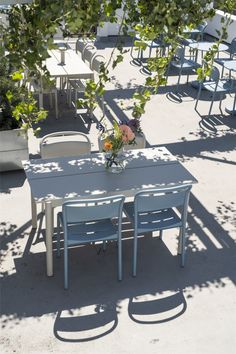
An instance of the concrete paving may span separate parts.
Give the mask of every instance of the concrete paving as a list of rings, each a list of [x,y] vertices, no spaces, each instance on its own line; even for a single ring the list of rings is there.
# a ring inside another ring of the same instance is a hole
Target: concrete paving
[[[185,82],[186,77],[182,77],[179,93],[175,93],[176,73],[172,71],[167,86],[161,87],[158,94],[153,95],[142,118],[142,127],[147,139],[147,146],[165,145],[200,182],[192,188],[188,219],[187,259],[185,268],[180,268],[176,251],[178,230],[166,231],[161,242],[155,233],[140,239],[137,278],[131,277],[132,239],[132,230],[128,221],[124,219],[123,246],[123,282],[118,282],[116,276],[116,244],[110,244],[105,253],[97,246],[88,246],[70,250],[70,287],[68,291],[63,290],[63,257],[54,259],[55,275],[51,278],[46,277],[45,262],[45,226],[43,213],[38,214],[39,226],[36,231],[31,229],[30,188],[23,171],[7,172],[1,175],[0,215],[1,253],[1,353],[136,353],[193,354],[197,353],[234,354],[236,345],[235,329],[236,325],[236,190],[235,186],[236,166],[236,118],[220,112],[216,101],[211,117],[207,116],[211,96],[204,93],[199,104],[200,116],[194,109],[196,90]],[[107,120],[131,118],[131,95],[143,83],[147,74],[132,62],[128,52],[123,62],[114,70],[105,96]],[[101,118],[101,111],[97,109],[92,123],[86,115],[78,115],[75,119],[73,110],[67,107],[63,93],[59,103],[60,116],[56,121],[52,110],[42,126],[41,135],[58,130],[78,130],[89,134],[93,151],[98,150],[96,120]],[[37,157],[40,137],[36,138],[30,135],[29,142],[31,158]],[[112,42],[98,44],[99,50],[107,59],[112,49]],[[228,97],[223,100],[223,110],[232,98]]]

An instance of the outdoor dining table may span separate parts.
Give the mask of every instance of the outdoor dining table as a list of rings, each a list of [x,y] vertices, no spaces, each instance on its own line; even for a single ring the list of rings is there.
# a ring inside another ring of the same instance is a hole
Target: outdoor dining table
[[[46,231],[46,256],[47,276],[53,276],[53,263],[52,238],[54,225],[53,216],[54,207],[62,205],[63,201],[70,199],[117,195],[123,194],[126,197],[133,197],[138,191],[150,188],[173,186],[184,184],[193,184],[198,182],[185,167],[164,147],[155,147],[153,148],[130,150],[126,151],[124,157],[126,164],[125,170],[119,174],[112,174],[105,169],[105,158],[103,153],[93,153],[88,155],[47,159],[42,159],[26,160],[22,162],[31,190],[32,212],[32,227],[37,228],[37,219],[36,204],[45,203]]]
[[[228,69],[228,70],[236,72],[236,60],[229,60],[224,63],[224,68]],[[226,107],[225,110],[227,113],[234,115],[236,115],[236,87],[235,89],[235,93],[233,105],[230,107]]]
[[[50,50],[49,53],[51,57],[46,59],[45,63],[51,77],[57,78],[68,79],[94,79],[94,73],[89,67],[79,56],[74,50],[70,49],[65,50],[63,54],[64,58],[64,64],[61,60],[62,53],[60,49],[56,49],[54,50]]]
[[[196,50],[196,61],[197,59],[198,51],[201,51],[203,53],[208,51],[217,43],[213,42],[205,41],[199,41],[201,42],[190,43],[189,46],[192,49]],[[220,43],[218,49],[218,53],[222,51],[224,51],[228,50],[229,46],[225,44]]]

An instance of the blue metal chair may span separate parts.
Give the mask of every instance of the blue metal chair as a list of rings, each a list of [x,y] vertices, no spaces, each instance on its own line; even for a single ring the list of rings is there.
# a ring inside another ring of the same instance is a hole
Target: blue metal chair
[[[144,50],[140,48],[138,49],[137,50],[137,57],[134,57],[133,53],[135,45],[135,41],[140,41],[144,42],[149,50],[148,58],[151,58],[152,50],[155,49],[160,49],[161,53],[163,54],[167,45],[161,39],[149,40],[142,39],[139,34],[137,34],[134,36],[133,43],[130,54],[133,60],[141,61],[145,58],[143,58],[143,54]]]
[[[186,57],[185,56],[185,49],[183,46],[179,46],[176,50],[176,52],[173,59],[170,63],[167,70],[167,81],[168,79],[168,78],[170,66],[172,66],[178,70],[179,72],[179,74],[177,84],[177,89],[178,89],[180,81],[181,76],[183,72],[187,72],[187,84],[188,82],[190,73],[200,67],[200,65],[195,61]]]
[[[164,229],[180,228],[178,251],[181,255],[181,265],[184,266],[185,256],[185,233],[187,217],[187,210],[191,185],[183,185],[175,187],[152,189],[139,192],[135,195],[134,202],[125,203],[124,207],[124,211],[132,223],[134,227],[133,261],[133,265],[132,270],[133,276],[136,276],[137,260],[137,256],[138,236],[147,232],[160,231],[160,238],[162,238],[162,233]],[[180,213],[176,211],[176,207],[180,207]]]
[[[229,47],[229,57],[225,58],[226,57],[222,58],[218,58],[214,60],[215,62],[221,66],[222,66],[221,78],[222,76],[223,78],[224,68],[224,64],[228,61],[233,60],[234,56],[236,56],[236,36],[231,42],[230,46]],[[231,77],[231,72],[230,75]]]
[[[65,289],[68,289],[68,247],[73,246],[82,245],[90,243],[111,241],[112,240],[117,240],[118,246],[118,279],[122,281],[122,243],[121,234],[122,214],[122,210],[125,197],[121,195],[117,196],[93,199],[79,200],[73,200],[64,202],[62,206],[62,212],[59,212],[57,216],[57,255],[60,256],[60,227],[62,224],[64,235],[64,285]]]
[[[213,66],[211,70],[211,73],[208,81],[201,81],[199,85],[199,88],[195,106],[195,111],[197,108],[198,103],[201,93],[202,89],[204,89],[212,93],[212,97],[211,104],[210,106],[208,115],[210,115],[212,109],[216,94],[218,93],[220,96],[220,100],[219,107],[222,113],[221,105],[223,96],[223,95],[231,92],[233,87],[232,85],[232,81],[227,79],[220,79],[220,73],[217,67]]]

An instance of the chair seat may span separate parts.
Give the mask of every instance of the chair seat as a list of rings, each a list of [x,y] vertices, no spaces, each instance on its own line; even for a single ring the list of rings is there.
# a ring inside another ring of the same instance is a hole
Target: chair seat
[[[172,228],[180,227],[182,226],[182,222],[179,216],[175,212],[172,208],[167,208],[169,209],[157,210],[159,211],[143,212],[139,213],[138,221],[138,225],[137,229],[138,233],[161,230]],[[124,204],[124,211],[134,224],[134,203],[130,202]]]
[[[110,219],[105,220],[97,220],[88,222],[84,222],[68,225],[67,232],[68,242],[68,246],[73,246],[92,242],[103,241],[105,236],[105,240],[116,240],[118,236],[117,235],[117,227],[113,225]],[[58,215],[63,226],[63,221],[62,212],[58,213]]]
[[[217,82],[219,83],[213,82],[203,82],[202,84],[204,88],[211,92],[229,92],[232,86],[232,85],[229,80],[221,80]]]
[[[215,62],[220,65],[223,66],[226,62],[231,61],[232,61],[232,58],[228,58],[230,57],[226,58],[220,58],[214,59]]]
[[[200,66],[199,64],[192,60],[188,59],[184,59],[183,61],[177,60],[179,61],[171,61],[171,65],[177,68],[182,68],[183,70],[186,69],[192,69],[199,68]]]
[[[82,79],[76,80],[71,80],[73,79],[69,80],[70,85],[72,86],[74,90],[76,90],[80,92],[84,92],[86,87],[86,80]]]

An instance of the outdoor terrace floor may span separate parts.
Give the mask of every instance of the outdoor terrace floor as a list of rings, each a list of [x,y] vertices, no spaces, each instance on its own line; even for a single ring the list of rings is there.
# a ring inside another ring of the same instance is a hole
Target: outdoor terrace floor
[[[72,250],[70,256],[70,287],[68,291],[63,290],[63,257],[54,259],[54,275],[51,279],[46,276],[45,263],[45,227],[43,213],[38,213],[39,227],[36,231],[31,229],[30,189],[23,171],[8,172],[1,174],[0,214],[1,254],[1,310],[2,314],[1,353],[127,353],[190,353],[235,354],[236,300],[236,190],[235,184],[236,168],[236,118],[219,112],[218,103],[214,104],[212,116],[208,117],[210,95],[203,94],[198,107],[201,116],[194,109],[196,90],[186,83],[182,76],[178,98],[174,93],[177,76],[172,72],[167,86],[161,87],[158,94],[153,95],[142,118],[142,127],[147,139],[147,146],[165,145],[192,174],[200,182],[193,186],[189,205],[187,255],[185,269],[180,268],[176,253],[178,230],[164,232],[163,241],[149,235],[140,240],[137,278],[131,277],[132,235],[129,222],[124,221],[123,264],[123,282],[118,282],[116,276],[116,244],[110,244],[105,252],[98,253],[99,247],[88,246]],[[131,64],[128,52],[124,61],[112,73],[112,81],[108,84],[105,99],[107,120],[131,118],[131,97],[136,88],[144,84],[146,74],[140,72],[140,67]],[[85,115],[77,115],[65,105],[66,96],[62,93],[59,100],[60,118],[56,121],[52,110],[43,125],[39,138],[30,136],[29,142],[31,157],[37,157],[40,137],[50,132],[61,130],[77,130],[88,134],[92,142],[92,151],[98,151],[96,120],[101,118],[101,112],[96,110],[93,122]],[[99,51],[108,58],[112,48],[112,42],[99,43]],[[223,99],[223,109],[232,98]]]

